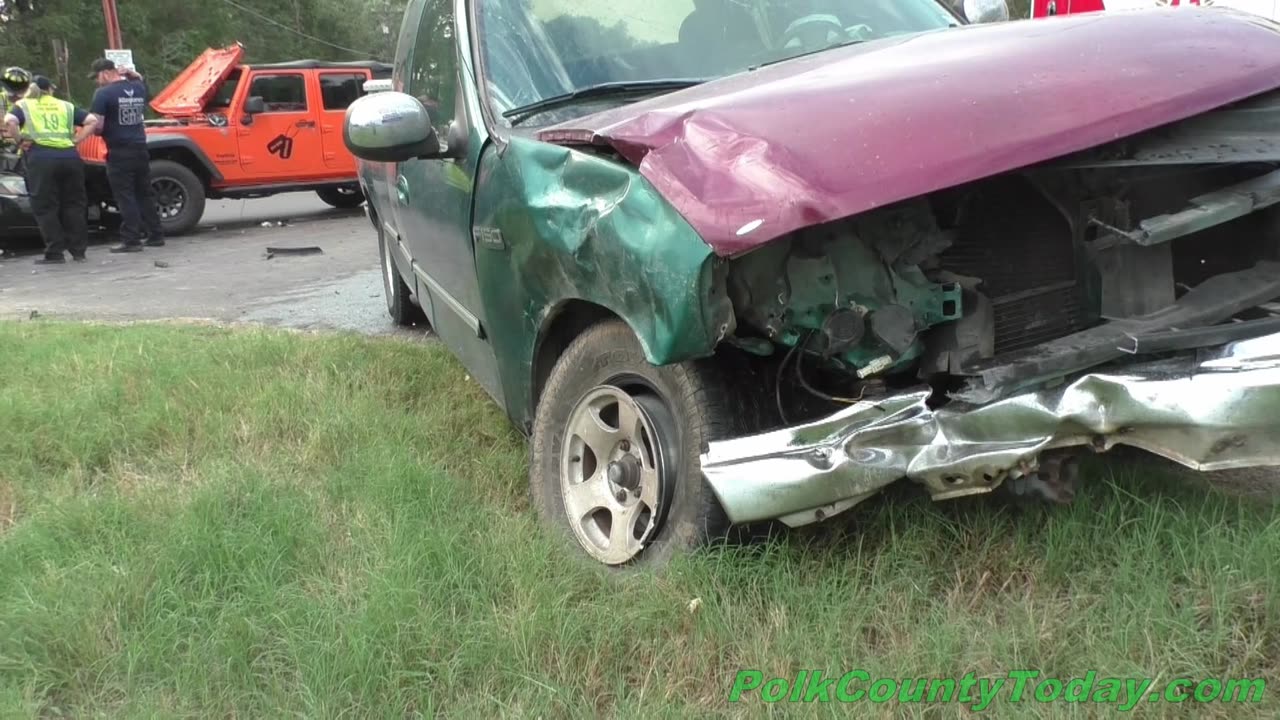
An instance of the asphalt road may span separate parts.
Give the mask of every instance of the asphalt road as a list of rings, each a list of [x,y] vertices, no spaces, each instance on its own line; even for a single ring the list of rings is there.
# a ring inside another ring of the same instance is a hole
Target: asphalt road
[[[185,319],[258,323],[292,328],[349,330],[369,334],[398,333],[385,312],[375,235],[362,210],[334,210],[310,194],[297,193],[259,200],[210,202],[199,231],[142,253],[111,255],[106,247],[114,238],[98,238],[90,248],[86,264],[69,263],[64,266],[35,266],[32,261],[39,256],[38,243],[10,244],[0,265],[0,319],[30,318],[33,312],[48,317],[108,320]],[[300,256],[278,255],[268,260],[267,247],[320,247],[323,254]]]

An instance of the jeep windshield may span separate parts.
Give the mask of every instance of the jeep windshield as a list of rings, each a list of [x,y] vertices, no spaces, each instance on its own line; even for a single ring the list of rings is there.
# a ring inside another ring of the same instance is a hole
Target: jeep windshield
[[[496,115],[518,122],[548,116],[553,109],[603,100],[631,100],[671,90],[834,47],[955,26],[959,20],[935,0],[647,0],[638,3],[615,0],[490,0],[480,3],[478,39],[490,103]]]

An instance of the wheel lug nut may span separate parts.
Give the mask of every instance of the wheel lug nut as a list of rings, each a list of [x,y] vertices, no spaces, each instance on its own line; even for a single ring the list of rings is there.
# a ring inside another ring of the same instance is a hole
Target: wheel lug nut
[[[624,503],[627,499],[627,494],[625,490],[618,490],[615,495],[615,499],[620,503]]]
[[[629,452],[631,448],[629,441],[623,440],[620,444],[621,451],[625,452]]]

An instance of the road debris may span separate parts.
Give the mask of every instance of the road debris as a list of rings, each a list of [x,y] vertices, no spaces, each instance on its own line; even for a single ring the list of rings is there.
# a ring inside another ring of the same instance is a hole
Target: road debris
[[[153,265],[158,268],[169,268],[170,264],[166,261],[156,260]]]
[[[272,259],[275,255],[298,256],[323,254],[322,248],[315,246],[306,246],[302,247],[268,247],[266,250],[266,259]]]

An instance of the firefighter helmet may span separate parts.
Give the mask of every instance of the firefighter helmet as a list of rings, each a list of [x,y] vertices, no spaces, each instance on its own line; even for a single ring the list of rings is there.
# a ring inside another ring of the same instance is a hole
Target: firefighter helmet
[[[30,73],[21,67],[10,67],[5,69],[0,77],[0,81],[9,92],[16,94],[25,91],[32,81],[32,77]]]

